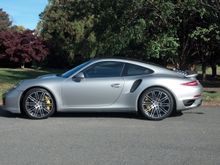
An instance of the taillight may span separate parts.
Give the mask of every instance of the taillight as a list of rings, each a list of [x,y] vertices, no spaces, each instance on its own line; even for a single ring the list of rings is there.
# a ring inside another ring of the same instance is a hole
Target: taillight
[[[194,80],[194,81],[183,83],[180,85],[191,86],[198,86],[199,85],[197,80]]]

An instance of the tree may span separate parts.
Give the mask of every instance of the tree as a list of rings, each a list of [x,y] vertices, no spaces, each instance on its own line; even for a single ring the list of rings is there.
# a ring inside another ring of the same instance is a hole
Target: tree
[[[16,25],[14,25],[10,28],[12,31],[16,31],[20,33],[24,32],[26,30],[25,27]]]
[[[212,66],[213,74],[212,72],[214,78],[216,74],[216,65],[220,58],[218,55],[219,51],[220,37],[219,38],[220,30],[220,13],[217,9],[219,6],[219,2],[214,0],[213,1],[199,0],[201,1],[196,1],[194,9],[189,6],[187,8],[191,8],[190,12],[191,16],[186,19],[188,21],[183,21],[180,31],[182,35],[186,42],[183,40],[181,41],[183,50],[184,50],[181,57],[185,57],[185,60],[181,60],[186,64],[181,66],[186,66],[193,63],[202,64],[202,76],[204,80],[206,77],[206,66]]]
[[[25,63],[32,62],[30,61],[35,61],[39,62],[45,59],[48,54],[48,49],[44,41],[39,37],[35,35],[33,31],[27,30],[21,33],[14,31],[6,31],[0,32],[0,59],[4,59],[5,58],[10,60],[11,61],[15,62],[20,63],[21,67],[24,68]]]
[[[216,62],[219,58],[219,33],[220,23],[219,16],[220,6],[218,0],[187,0],[179,1],[168,0],[164,1],[158,0],[113,0],[109,1],[103,0],[49,0],[49,4],[41,15],[41,20],[38,26],[39,34],[51,44],[52,51],[51,62],[57,61],[56,66],[57,64],[66,65],[70,65],[76,60],[75,56],[79,54],[83,55],[87,58],[98,56],[121,56],[138,58],[150,61],[154,60],[162,64],[172,63],[181,69],[188,69],[194,64],[202,64],[204,69],[206,65],[216,66]]]
[[[94,33],[90,32],[92,31],[94,17],[89,15],[81,18],[77,18],[76,14],[82,12],[81,9],[75,10],[77,9],[71,10],[79,4],[80,4],[79,8],[82,7],[83,1],[68,1],[64,2],[55,0],[51,0],[45,10],[41,15],[41,20],[38,26],[39,31],[42,37],[50,43],[51,52],[51,56],[47,59],[49,60],[48,64],[53,64],[53,66],[71,66],[74,62],[74,58],[76,54],[85,54],[89,48],[89,44],[91,44],[95,39]]]
[[[197,54],[195,54],[196,58],[196,60],[201,62],[202,64],[202,75],[203,79],[206,79],[206,67],[207,65],[211,65],[214,72],[212,73],[213,77],[215,77],[217,73],[216,73],[215,69],[217,68],[213,69],[213,66],[216,66],[217,63],[220,59],[220,58],[217,54],[219,53],[220,40],[219,36],[220,32],[220,30],[218,26],[214,24],[212,24],[207,27],[197,27],[191,35],[195,42],[194,47],[197,52]]]
[[[157,63],[159,63],[163,65],[167,65],[167,63],[171,63],[175,65],[178,63],[178,56],[177,51],[180,45],[178,36],[177,35],[176,18],[175,20],[176,15],[175,4],[171,1],[163,1],[163,3],[162,4],[160,0],[153,1],[147,0],[142,10],[143,11],[142,15],[146,16],[144,18],[147,23],[147,27],[145,30],[145,35],[144,44],[146,48],[144,52],[149,60],[151,59],[155,59]]]
[[[199,1],[195,0],[189,1],[185,1],[167,1],[163,3],[159,3],[159,1],[152,1],[151,3],[153,8],[155,9],[153,13],[155,19],[159,18],[159,20],[152,23],[154,31],[153,33],[155,36],[157,43],[153,40],[149,43],[153,42],[153,46],[149,47],[149,51],[160,56],[163,54],[163,45],[165,45],[162,41],[169,41],[170,36],[173,41],[169,44],[171,47],[169,54],[175,53],[178,55],[178,59],[176,61],[180,69],[190,69],[190,66],[194,64],[202,64],[203,72],[203,76],[205,79],[205,73],[206,65],[211,65],[216,70],[216,64],[220,57],[217,55],[219,51],[219,42],[220,24],[219,16],[220,10],[219,1],[215,0],[212,1],[204,0]],[[175,61],[176,56],[171,56],[171,59]],[[169,57],[168,53],[164,57]],[[215,71],[213,71],[213,75],[215,75]],[[154,32],[159,30],[159,33]]]
[[[9,27],[10,27],[12,23],[9,18],[9,15],[4,11],[2,11],[4,10],[0,8],[0,31],[3,31],[9,29]]]
[[[38,27],[41,35],[51,43],[54,51],[53,55],[57,55],[60,62],[61,56],[64,60],[68,59],[72,63],[75,54],[84,54],[88,57],[99,56],[122,56],[140,58],[146,60],[150,60],[153,58],[176,63],[178,55],[177,51],[181,45],[178,34],[178,26],[182,20],[180,17],[177,23],[176,17],[179,10],[183,5],[179,6],[171,0],[162,2],[158,0],[154,1],[148,0],[133,0],[129,1],[125,0],[114,0],[110,1],[102,0],[65,1],[57,0],[50,0],[48,5],[41,15],[41,20]],[[184,4],[185,9],[188,7]]]
[[[211,32],[209,28],[204,29],[204,30],[209,32],[209,36],[208,37],[210,40],[209,44],[211,48],[210,59],[210,63],[212,70],[212,76],[215,77],[216,77],[217,73],[217,69],[216,65],[220,63],[220,56],[218,55],[220,51],[220,13],[220,1],[218,0],[211,0],[213,1],[205,0],[200,0],[200,2],[207,12],[207,19],[205,19],[209,22],[210,26],[208,27],[213,27],[215,28],[211,28]]]
[[[95,1],[91,0],[79,1],[59,1],[51,0],[45,10],[41,15],[41,21],[38,26],[41,35],[51,43],[54,49],[53,55],[57,55],[65,60],[66,58],[71,64],[76,54],[84,54],[87,58],[97,56],[101,56],[126,55],[130,54],[128,48],[132,47],[139,47],[144,36],[144,32],[146,25],[146,21],[139,15],[145,2],[141,0],[133,0],[129,1],[125,0],[115,0],[111,1],[99,0]]]

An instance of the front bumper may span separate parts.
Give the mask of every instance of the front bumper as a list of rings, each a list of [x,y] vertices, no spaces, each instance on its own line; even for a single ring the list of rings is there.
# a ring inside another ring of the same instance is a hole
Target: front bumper
[[[3,99],[3,104],[2,109],[13,113],[21,113],[20,108],[20,100],[22,93],[23,92],[16,89],[12,89],[8,91],[9,92],[4,93],[2,97]]]

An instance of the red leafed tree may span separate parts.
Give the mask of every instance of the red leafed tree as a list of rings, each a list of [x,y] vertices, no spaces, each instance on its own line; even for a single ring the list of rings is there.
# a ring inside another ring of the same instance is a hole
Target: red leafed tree
[[[15,31],[4,31],[0,32],[0,59],[6,58],[11,61],[20,63],[22,68],[24,67],[24,64],[33,61],[33,60],[39,62],[45,59],[45,58],[48,54],[49,51],[44,41],[39,37],[34,34],[34,31],[29,30],[25,30],[25,31],[20,33]]]

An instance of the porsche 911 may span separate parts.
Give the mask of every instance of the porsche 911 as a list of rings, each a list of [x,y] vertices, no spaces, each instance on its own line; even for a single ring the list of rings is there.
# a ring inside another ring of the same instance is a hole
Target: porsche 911
[[[102,58],[98,59],[92,59],[60,75],[52,74],[42,76],[32,79],[22,81],[4,94],[3,95],[3,109],[15,113],[23,113],[28,117],[34,119],[45,119],[57,112],[140,112],[144,118],[152,120],[161,120],[171,115],[172,112],[176,112],[193,108],[200,106],[202,102],[202,94],[203,88],[196,78],[196,74],[192,74],[178,70],[173,70],[152,64],[133,60],[112,58]]]

